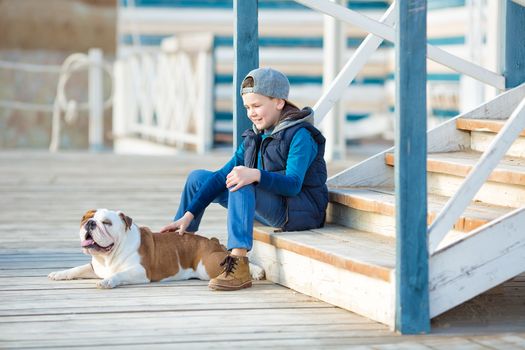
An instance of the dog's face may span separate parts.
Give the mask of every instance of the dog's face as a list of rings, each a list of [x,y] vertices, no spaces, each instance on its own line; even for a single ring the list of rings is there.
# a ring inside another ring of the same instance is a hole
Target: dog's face
[[[97,209],[95,210],[90,210],[83,215],[80,226],[80,235],[81,245],[85,254],[94,255],[109,254],[131,227],[133,220],[121,212],[104,209]]]

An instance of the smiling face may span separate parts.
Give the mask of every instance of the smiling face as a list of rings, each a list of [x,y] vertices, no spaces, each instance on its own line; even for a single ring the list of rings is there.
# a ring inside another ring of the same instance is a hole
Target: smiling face
[[[115,246],[130,227],[132,220],[121,212],[118,212],[105,209],[98,209],[86,212],[81,220],[80,231],[80,235],[81,245],[85,254],[92,255],[107,254],[111,252]]]
[[[284,99],[272,98],[255,93],[246,93],[242,95],[243,102],[246,109],[248,118],[253,122],[257,129],[261,131],[269,129],[275,126],[279,121],[282,109],[284,108],[285,103]]]

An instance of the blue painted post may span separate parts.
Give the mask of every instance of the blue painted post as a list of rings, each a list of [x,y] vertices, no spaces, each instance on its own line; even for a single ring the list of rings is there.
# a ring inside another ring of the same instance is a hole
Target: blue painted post
[[[259,66],[258,23],[258,0],[234,0],[234,54],[233,93],[234,98],[233,101],[233,145],[235,150],[242,141],[241,133],[252,125],[250,121],[247,117],[246,113],[240,93],[240,85],[247,73]]]
[[[510,0],[506,0],[506,19],[505,23],[506,27],[505,33],[505,63],[504,74],[506,78],[506,88],[511,88],[519,85],[525,82],[525,7],[522,6]]]
[[[396,58],[396,109],[395,162],[397,259],[396,264],[396,330],[404,334],[414,334],[430,332],[428,277],[427,209],[426,154],[427,145],[426,130],[427,121],[426,108],[426,47],[427,41],[426,32],[427,0],[398,0],[396,44],[395,50]]]

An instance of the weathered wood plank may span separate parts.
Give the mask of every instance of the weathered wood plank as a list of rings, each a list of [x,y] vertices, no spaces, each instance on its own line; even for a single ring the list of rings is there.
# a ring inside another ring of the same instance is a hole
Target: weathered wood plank
[[[482,154],[478,152],[470,152],[434,153],[428,155],[427,168],[429,172],[436,172],[459,176],[467,176],[476,164]],[[497,182],[508,184],[525,185],[525,160],[521,158],[509,157],[504,157],[498,164],[487,180]],[[393,165],[395,161],[394,154],[388,153],[385,160],[388,165]]]
[[[264,267],[268,279],[298,291],[321,299],[333,304],[356,312],[386,324],[392,328],[394,323],[394,308],[393,291],[394,285],[381,279],[371,277],[329,264],[306,256],[300,255],[287,249],[278,248],[270,244],[255,239],[253,261]]]
[[[372,231],[374,222],[385,222],[379,217],[367,218],[366,213],[361,213],[360,217],[356,218],[357,214],[351,209],[355,209],[360,212],[375,213],[387,216],[395,216],[395,198],[393,189],[383,188],[338,188],[329,190],[329,196],[332,206],[334,202],[341,203],[349,208],[343,214],[348,220],[349,227],[353,227],[357,229],[362,229],[366,231]],[[455,223],[454,229],[467,232],[485,224],[511,211],[511,208],[485,204],[481,203],[471,202],[470,205]],[[448,201],[448,197],[441,196],[429,193],[427,202],[428,204],[428,223],[432,223],[436,216]],[[393,225],[385,231],[383,226],[378,225],[382,232],[374,231],[382,234],[395,232],[395,221],[391,220]],[[371,222],[370,227],[364,228],[356,227],[352,225],[362,225],[364,222]]]
[[[498,133],[502,129],[504,125],[504,121],[499,120],[481,119],[458,118],[456,121],[456,127],[459,129],[469,131],[481,131],[485,132]],[[525,136],[525,129],[518,135]]]
[[[471,149],[475,151],[481,152],[485,152],[494,140],[497,135],[490,133],[477,131],[473,131],[471,134]],[[506,153],[506,156],[515,157],[525,158],[525,137],[520,137],[514,141]]]
[[[525,209],[518,209],[487,227],[482,228],[466,239],[458,241],[454,244],[436,252],[431,258],[430,269],[430,313],[432,317],[436,316],[490,288],[495,286],[525,271],[525,242],[520,224],[525,220]],[[478,278],[482,275],[486,278]],[[494,240],[496,234],[498,239]]]
[[[89,258],[80,252],[78,240],[78,221],[84,210],[96,204],[131,210],[135,221],[157,228],[173,215],[186,174],[195,168],[219,166],[228,159],[229,155],[156,157],[56,153],[18,152],[0,152],[0,211],[0,307],[4,313],[0,318],[0,348],[47,348],[91,346],[90,339],[96,339],[96,347],[118,349],[171,348],[226,348],[234,342],[240,348],[340,348],[375,349],[379,346],[415,347],[421,344],[436,347],[478,345],[477,339],[498,339],[509,344],[524,342],[517,332],[512,339],[502,340],[510,331],[519,332],[519,321],[524,312],[520,307],[525,289],[525,274],[505,284],[503,297],[480,297],[460,310],[442,315],[435,331],[443,333],[424,337],[402,337],[389,331],[385,326],[266,281],[258,281],[251,290],[230,295],[209,292],[205,281],[183,281],[130,286],[104,291],[94,288],[94,280],[55,282],[45,278],[51,268],[38,268],[45,264],[63,264],[64,268],[87,262]],[[207,212],[201,227],[204,234],[226,239],[225,209],[213,205]],[[500,310],[500,317],[490,319],[482,313],[489,307]],[[105,172],[93,175],[82,171],[88,163]],[[500,322],[498,328],[480,327],[476,320]],[[85,332],[82,323],[96,328],[100,333]],[[361,287],[358,283],[347,287],[353,294]],[[488,330],[496,332],[488,336],[478,336]],[[223,331],[229,332],[221,338],[213,336]],[[470,334],[462,337],[451,337],[447,334]],[[89,302],[99,306],[89,312]],[[16,336],[7,342],[3,334]],[[479,331],[473,336],[471,330],[477,325]],[[380,258],[385,252],[375,247]],[[141,337],[142,327],[149,331]],[[114,312],[106,304],[113,304]],[[125,176],[124,185],[118,184]],[[332,234],[343,236],[343,231]],[[383,300],[379,296],[372,301]],[[74,338],[70,334],[82,334]],[[253,336],[245,337],[249,331]]]

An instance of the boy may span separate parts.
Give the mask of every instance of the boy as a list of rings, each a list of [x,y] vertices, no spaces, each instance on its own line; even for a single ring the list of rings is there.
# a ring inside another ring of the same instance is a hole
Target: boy
[[[230,161],[221,169],[215,172],[200,170],[193,171],[187,179],[175,221],[162,228],[160,232],[176,231],[180,234],[197,231],[205,208],[212,202],[219,203],[228,209],[228,248],[231,252],[222,264],[224,272],[209,282],[209,288],[217,290],[236,290],[252,286],[246,254],[252,247],[254,218],[266,225],[279,228],[286,232],[323,227],[328,199],[326,183],[327,174],[324,156],[325,139],[313,125],[313,110],[307,107],[301,110],[288,101],[289,81],[284,74],[271,68],[259,68],[249,72],[241,84],[241,94],[248,118],[253,122],[253,127],[243,133],[243,141]]]

